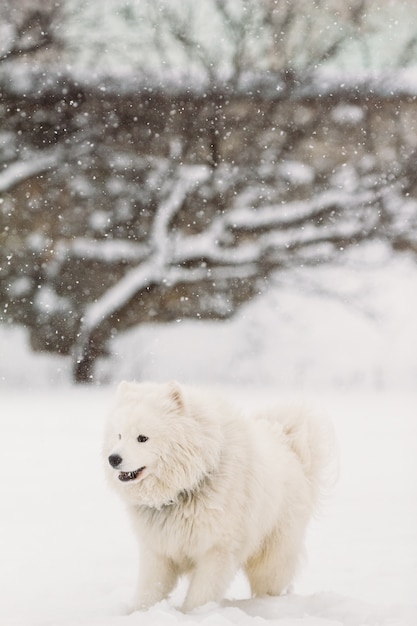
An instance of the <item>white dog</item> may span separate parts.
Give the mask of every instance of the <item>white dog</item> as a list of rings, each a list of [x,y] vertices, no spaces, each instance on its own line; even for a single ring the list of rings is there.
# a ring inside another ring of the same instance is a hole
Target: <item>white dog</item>
[[[216,395],[177,384],[123,383],[119,386],[116,405],[111,414],[105,438],[105,456],[109,479],[126,503],[141,547],[141,567],[135,609],[144,609],[163,599],[172,591],[181,575],[190,574],[190,583],[182,610],[187,611],[211,601],[220,601],[238,569],[243,566],[254,595],[278,595],[286,591],[294,576],[302,551],[305,530],[318,499],[327,457],[328,441],[320,425],[302,411],[292,410],[283,413],[267,411],[249,420]]]

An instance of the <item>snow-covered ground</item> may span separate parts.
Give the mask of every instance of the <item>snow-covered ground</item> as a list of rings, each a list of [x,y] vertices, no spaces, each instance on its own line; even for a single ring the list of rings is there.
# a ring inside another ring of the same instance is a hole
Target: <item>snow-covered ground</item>
[[[336,488],[310,529],[307,541],[308,559],[295,585],[294,594],[279,598],[249,599],[246,581],[240,576],[229,589],[228,598],[221,606],[211,605],[185,616],[175,608],[183,591],[179,588],[172,601],[162,603],[147,612],[124,615],[134,584],[136,569],[136,547],[120,502],[104,483],[100,455],[102,421],[113,393],[112,387],[80,389],[64,387],[37,391],[1,390],[1,412],[0,499],[1,503],[0,562],[0,625],[7,626],[112,626],[157,624],[254,625],[266,624],[318,626],[413,626],[417,623],[417,460],[414,447],[417,440],[417,394],[382,393],[364,394],[329,393],[304,399],[333,416],[341,454],[341,476]],[[245,405],[283,399],[272,389],[247,391],[242,385],[225,390]]]
[[[345,267],[291,273],[262,297],[242,308],[235,319],[227,323],[182,322],[168,326],[148,326],[119,336],[111,346],[113,356],[99,367],[101,380],[112,384],[89,388],[74,388],[69,381],[70,362],[58,357],[32,355],[22,330],[0,328],[0,436],[2,444],[0,459],[0,626],[119,626],[156,624],[255,625],[264,624],[320,626],[415,626],[417,622],[417,307],[417,268],[414,259],[404,256],[393,257],[371,248],[363,259],[354,259]],[[136,548],[121,504],[104,484],[100,448],[103,421],[116,381],[123,377],[164,379],[174,377],[181,381],[220,384],[243,405],[295,397],[326,411],[334,420],[341,453],[340,482],[311,527],[307,540],[308,560],[295,585],[294,594],[276,599],[249,599],[246,581],[241,577],[234,582],[223,605],[206,607],[185,617],[177,609],[182,590],[177,591],[172,601],[160,604],[148,612],[125,615],[136,576]],[[338,293],[336,298],[324,295],[328,290]]]

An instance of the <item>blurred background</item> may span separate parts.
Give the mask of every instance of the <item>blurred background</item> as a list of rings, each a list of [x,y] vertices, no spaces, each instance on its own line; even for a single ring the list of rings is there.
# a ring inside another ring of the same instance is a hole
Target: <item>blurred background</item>
[[[417,6],[414,1],[271,0],[1,0],[0,17],[0,383],[3,387],[115,381],[123,377],[272,385],[283,388],[415,389],[417,366]]]

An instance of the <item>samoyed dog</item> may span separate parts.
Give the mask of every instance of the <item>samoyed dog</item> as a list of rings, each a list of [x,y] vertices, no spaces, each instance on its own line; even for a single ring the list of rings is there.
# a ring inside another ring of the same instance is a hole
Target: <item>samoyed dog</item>
[[[210,601],[220,601],[238,570],[244,568],[254,596],[279,595],[286,591],[293,580],[303,549],[304,534],[320,495],[323,474],[328,457],[328,437],[321,425],[302,410],[265,411],[248,418],[216,394],[171,382],[166,384],[122,382],[119,386],[115,403],[106,429],[104,451],[108,478],[127,506],[140,546],[140,574],[134,609],[145,609],[167,597],[183,574],[189,576],[189,586],[182,609],[189,611]]]

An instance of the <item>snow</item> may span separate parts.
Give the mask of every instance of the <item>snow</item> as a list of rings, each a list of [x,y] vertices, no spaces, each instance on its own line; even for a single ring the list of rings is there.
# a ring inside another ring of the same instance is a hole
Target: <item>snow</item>
[[[333,120],[342,124],[350,124],[355,125],[359,123],[364,120],[364,112],[362,108],[356,105],[348,104],[339,104],[332,110],[331,115]]]
[[[73,240],[62,240],[57,242],[55,249],[55,255],[57,258],[54,262],[54,266],[65,262],[70,257],[82,259],[88,259],[99,260],[106,263],[115,263],[125,261],[133,261],[138,263],[145,257],[148,250],[146,245],[131,241],[114,239],[94,239],[86,237],[80,237]]]
[[[69,386],[58,389],[2,391],[0,491],[3,511],[0,538],[0,623],[9,626],[120,626],[132,624],[240,625],[325,626],[414,626],[417,622],[417,504],[415,443],[417,435],[416,394],[380,393],[328,393],[303,399],[327,412],[334,419],[341,455],[341,476],[334,493],[329,496],[310,528],[307,540],[308,558],[295,585],[294,593],[280,598],[250,599],[244,576],[236,577],[222,605],[211,604],[185,616],[177,608],[183,589],[178,589],[172,598],[145,612],[125,616],[135,581],[137,550],[121,504],[104,483],[100,454],[100,444],[103,421],[114,391],[111,387],[78,389]],[[237,401],[247,407],[285,398],[271,388],[247,390],[244,386],[224,389]]]
[[[87,307],[82,319],[81,335],[80,345],[83,344],[84,338],[88,338],[89,331],[97,326],[113,312],[117,310],[122,302],[127,302],[139,291],[160,278],[161,269],[153,263],[153,256],[150,261],[142,264],[129,271],[114,285],[107,290],[102,296]]]
[[[0,328],[1,453],[0,458],[0,625],[7,626],[112,626],[159,624],[251,625],[310,626],[415,626],[417,622],[417,432],[416,353],[417,275],[415,260],[408,256],[386,257],[379,251],[374,260],[350,266],[283,272],[273,280],[266,294],[243,307],[231,322],[221,323],[181,322],[169,326],[145,325],[117,337],[110,345],[112,358],[99,364],[99,378],[113,385],[80,389],[69,385],[70,359],[29,353],[27,333],[17,328]],[[292,396],[319,407],[334,419],[341,453],[341,479],[310,528],[307,539],[308,558],[296,582],[294,592],[281,598],[252,599],[243,576],[237,576],[221,606],[212,604],[185,616],[177,610],[183,587],[170,599],[141,614],[126,615],[136,575],[136,548],[122,506],[105,486],[100,457],[102,422],[112,398],[113,386],[120,378],[145,378],[221,383],[227,393],[246,407]],[[295,202],[278,213],[274,205],[254,211],[242,202],[203,234],[167,239],[167,227],[189,188],[205,181],[207,168],[183,167],[184,177],[161,204],[149,247],[117,240],[57,242],[56,263],[63,263],[68,254],[108,261],[149,259],[127,275],[86,311],[82,337],[139,290],[162,275],[173,284],[190,276],[177,263],[206,255],[226,265],[233,259],[247,262],[241,275],[250,274],[256,253],[250,242],[231,253],[226,244],[229,230],[263,228],[279,222],[284,231],[263,237],[262,245],[285,247],[293,221],[324,206],[350,204],[357,183],[354,170],[336,171],[332,182],[340,181],[341,190],[326,192],[312,200]],[[416,67],[374,77],[367,67],[360,75],[349,67],[346,75],[338,66],[320,70],[295,96],[367,92],[415,96],[417,90]],[[0,172],[0,191],[6,191],[28,177],[50,169],[63,156],[59,149],[24,154],[24,160],[10,164]],[[32,67],[17,68],[12,91],[23,93],[41,81],[40,96],[60,76],[54,71],[40,78]],[[282,177],[295,186],[310,183],[315,172],[303,164],[289,160],[279,165]],[[96,43],[103,32],[114,31],[108,47],[116,45],[110,0],[96,29],[90,29],[96,14],[89,9],[84,20]],[[362,122],[363,110],[348,103],[334,108],[333,120],[349,126]],[[257,72],[244,76],[237,90],[264,84],[278,94],[276,80]],[[36,300],[46,312],[55,311],[63,304],[47,286],[38,291]],[[132,88],[133,82],[118,71],[107,89],[117,94]],[[170,89],[180,91],[193,71],[188,74],[170,72]],[[139,68],[137,82],[142,89],[160,88],[157,77],[145,79]],[[98,82],[84,61],[78,72],[85,82]],[[178,247],[169,273],[164,265],[168,245]],[[411,199],[398,219],[414,219],[416,204]],[[28,289],[27,279],[19,278],[11,285],[14,296]],[[91,225],[99,231],[105,226],[106,214],[97,210]],[[136,26],[127,40],[117,37],[127,47],[137,44]],[[89,190],[81,177],[73,183],[80,195]],[[376,198],[374,190],[364,190],[354,201]],[[308,241],[314,233],[306,228],[295,241]],[[208,86],[202,75],[192,86],[197,91]],[[227,266],[212,272],[212,280],[226,276]],[[127,26],[121,12],[115,32]],[[109,182],[109,190],[116,193],[117,179]],[[124,167],[121,156],[115,156],[115,166]],[[183,59],[174,59],[173,65],[183,66]],[[107,69],[108,54],[101,55]],[[7,40],[10,34],[0,27]]]
[[[237,228],[245,229],[249,231],[258,228],[280,226],[287,228],[293,225],[297,225],[298,221],[307,218],[313,220],[327,208],[332,207],[358,206],[375,200],[377,196],[377,191],[340,188],[336,190],[332,189],[322,191],[307,200],[294,200],[281,205],[274,204],[261,207],[255,211],[250,207],[235,208],[227,214],[227,223]],[[355,227],[351,220],[347,220],[347,228],[350,229]],[[340,180],[340,185],[344,187],[344,181]],[[345,236],[349,235],[348,229]]]
[[[413,256],[393,255],[385,247],[373,244],[346,258],[344,266],[309,268],[279,274],[265,295],[242,307],[236,317],[226,324],[191,321],[168,325],[145,325],[121,335],[111,343],[112,358],[100,363],[99,378],[113,384],[80,389],[70,386],[70,361],[59,356],[33,355],[21,329],[0,327],[0,376],[1,414],[0,497],[2,508],[0,539],[0,624],[7,626],[121,626],[133,624],[239,625],[320,626],[414,626],[417,622],[417,463],[414,446],[417,439],[417,355],[416,351],[417,269]],[[310,528],[307,539],[307,559],[291,595],[280,598],[250,599],[245,579],[241,576],[234,581],[222,606],[210,605],[186,616],[177,610],[184,589],[177,590],[173,598],[142,614],[126,615],[136,575],[136,548],[122,505],[105,485],[100,456],[101,431],[115,384],[122,378],[149,378],[162,380],[174,377],[183,381],[222,385],[234,400],[248,406],[294,397],[327,413],[334,420],[341,457],[340,480]]]
[[[62,151],[58,148],[47,151],[38,152],[26,157],[25,160],[19,161],[12,163],[0,172],[0,192],[5,192],[17,185],[21,181],[38,174],[54,166]]]
[[[304,185],[310,184],[314,181],[315,173],[314,169],[310,166],[304,163],[292,160],[285,160],[278,168],[283,178],[293,185]]]

